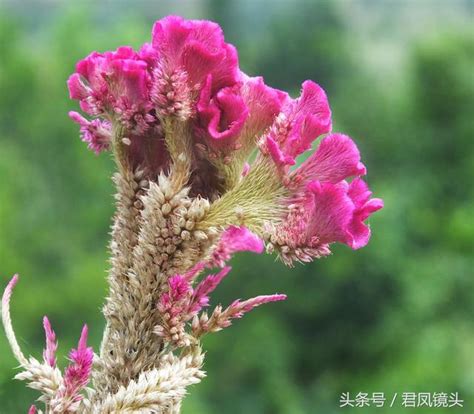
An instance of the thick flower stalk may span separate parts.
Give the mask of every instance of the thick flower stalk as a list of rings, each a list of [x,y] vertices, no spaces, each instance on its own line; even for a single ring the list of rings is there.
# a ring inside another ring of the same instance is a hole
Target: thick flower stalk
[[[211,292],[231,273],[227,261],[239,251],[276,253],[285,264],[308,262],[329,254],[331,243],[343,243],[354,249],[364,247],[370,239],[370,229],[364,221],[384,205],[380,199],[372,199],[368,186],[361,178],[366,172],[355,143],[347,136],[331,132],[331,113],[325,91],[313,81],[305,81],[297,99],[266,85],[261,77],[251,77],[239,70],[237,50],[225,41],[221,29],[214,22],[189,20],[171,16],[154,23],[151,40],[137,51],[125,46],[111,52],[94,52],[79,62],[68,81],[70,97],[78,102],[83,114],[71,111],[70,118],[79,125],[82,139],[95,154],[110,150],[116,160],[117,170],[113,177],[117,190],[110,248],[109,292],[103,309],[106,325],[99,354],[95,356],[86,344],[87,328],[83,330],[78,346],[70,354],[71,363],[62,374],[56,366],[56,337],[47,318],[44,322],[46,345],[42,362],[24,357],[16,341],[10,321],[9,301],[16,278],[8,285],[4,295],[2,317],[12,349],[23,371],[16,376],[40,391],[46,413],[179,413],[187,387],[200,381],[204,375],[200,339],[204,334],[219,331],[257,306],[285,299],[283,294],[261,295],[208,310]],[[317,149],[298,167],[297,157],[312,148],[318,137]],[[92,388],[85,388],[91,376]],[[29,413],[40,412],[33,405]]]

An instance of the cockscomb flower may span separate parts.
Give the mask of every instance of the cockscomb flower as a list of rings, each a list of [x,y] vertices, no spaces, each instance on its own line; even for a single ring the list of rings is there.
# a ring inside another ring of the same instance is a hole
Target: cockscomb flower
[[[88,114],[93,116],[116,113],[123,117],[124,121],[131,122],[138,111],[147,109],[148,101],[148,91],[149,75],[147,62],[141,59],[138,54],[129,47],[120,47],[114,52],[99,53],[94,52],[76,64],[76,72],[67,80],[71,99],[79,99],[82,110]],[[136,113],[132,114],[135,109]]]
[[[169,16],[155,23],[152,33],[152,41],[151,46],[156,52],[156,59],[153,63],[152,100],[155,105],[160,116],[174,115],[184,120],[190,117],[196,113],[195,103],[199,99],[205,101],[204,95],[210,100],[219,90],[236,85],[239,79],[237,52],[233,46],[225,42],[222,31],[218,25],[212,22],[193,20],[185,20],[177,16]]]
[[[340,134],[331,134],[322,139],[316,151],[298,168],[288,174],[286,183],[292,188],[293,197],[288,204],[288,211],[285,221],[276,227],[269,225],[266,237],[267,242],[267,251],[272,252],[276,249],[284,263],[291,265],[293,261],[308,262],[331,253],[328,246],[335,242],[343,243],[354,249],[361,248],[368,243],[370,236],[370,229],[364,222],[371,214],[383,207],[383,201],[379,199],[370,199],[371,194],[366,183],[358,176],[365,175],[366,169],[360,160],[360,154],[354,142],[347,136]],[[356,177],[351,183],[346,182],[352,177]]]
[[[203,129],[201,134],[207,134],[210,138],[208,142],[217,147],[228,145],[235,142],[232,138],[236,138],[240,133],[248,117],[249,113],[248,109],[240,92],[240,85],[220,89],[215,95],[211,95],[212,80],[211,75],[209,75],[201,92],[197,106],[198,118]]]
[[[226,264],[236,252],[245,251],[274,253],[288,266],[329,255],[332,243],[343,243],[353,249],[364,247],[372,234],[366,220],[384,205],[382,200],[374,197],[362,177],[367,173],[356,144],[346,135],[331,132],[332,122],[328,99],[322,87],[310,80],[304,81],[298,98],[265,84],[262,77],[246,75],[240,68],[236,48],[225,41],[221,28],[216,23],[171,16],[156,21],[149,41],[136,50],[126,46],[104,53],[94,52],[80,61],[68,81],[70,97],[78,101],[84,115],[71,111],[70,118],[79,125],[81,138],[93,152],[111,151],[118,168],[113,177],[117,192],[110,247],[109,291],[103,311],[107,323],[98,356],[86,345],[87,327],[83,329],[77,348],[70,353],[71,362],[62,375],[56,365],[57,340],[48,319],[43,320],[47,340],[42,362],[22,354],[13,332],[9,315],[9,301],[16,277],[7,286],[2,302],[2,318],[11,347],[22,368],[17,377],[42,393],[40,401],[45,403],[47,413],[83,413],[154,412],[179,414],[186,387],[203,379],[200,338],[207,333],[219,331],[257,306],[287,298],[284,294],[264,295],[245,300],[235,300],[225,308],[220,305],[208,312],[210,296],[231,270]],[[298,167],[298,156],[312,150],[313,144],[317,149]],[[216,274],[205,274],[212,268],[219,268]],[[93,389],[86,388],[90,377]]]
[[[186,74],[188,87],[192,91],[200,91],[209,75],[211,79],[211,92],[215,93],[219,89],[236,84],[239,79],[238,59],[236,49],[224,41],[224,36],[220,27],[214,22],[199,20],[186,20],[178,16],[168,16],[155,23],[152,32],[152,47],[158,51],[158,59],[165,72],[169,74],[178,71]]]
[[[202,91],[197,106],[197,119],[195,123],[196,138],[204,148],[204,156],[212,163],[225,170],[227,165],[231,165],[233,169],[239,173],[244,172],[245,162],[253,150],[258,139],[263,132],[272,125],[288,95],[283,92],[265,85],[262,77],[250,77],[241,72],[241,82],[234,86],[221,89],[215,95],[211,96],[209,78]],[[226,185],[232,187],[240,176],[234,172],[235,176],[226,176]]]

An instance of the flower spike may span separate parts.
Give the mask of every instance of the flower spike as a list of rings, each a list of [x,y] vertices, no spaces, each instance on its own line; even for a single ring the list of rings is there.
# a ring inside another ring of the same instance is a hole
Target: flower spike
[[[43,353],[43,357],[45,362],[49,364],[52,368],[56,366],[56,353],[58,344],[57,342],[55,333],[52,328],[49,320],[45,315],[43,319],[43,324],[45,332],[46,340],[46,347]]]

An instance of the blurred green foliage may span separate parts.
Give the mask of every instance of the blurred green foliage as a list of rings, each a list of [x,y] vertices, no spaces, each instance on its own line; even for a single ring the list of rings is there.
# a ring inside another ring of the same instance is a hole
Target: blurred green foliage
[[[385,198],[386,208],[372,218],[373,237],[368,247],[357,252],[336,245],[333,257],[289,270],[269,256],[242,255],[233,259],[233,274],[215,294],[223,303],[264,293],[285,292],[290,298],[284,303],[262,307],[229,329],[205,339],[207,380],[192,389],[183,413],[257,413],[280,414],[359,412],[368,413],[403,413],[399,402],[392,408],[338,408],[341,392],[385,392],[388,398],[402,392],[458,392],[466,407],[453,412],[471,412],[474,408],[474,291],[472,246],[474,241],[474,150],[474,34],[461,24],[441,30],[425,30],[408,41],[399,34],[405,30],[403,19],[380,30],[403,50],[403,58],[388,69],[381,56],[373,53],[371,36],[357,36],[357,17],[349,18],[351,2],[345,11],[329,2],[222,2],[217,0],[183,5],[113,2],[101,7],[90,2],[72,6],[32,3],[30,10],[12,3],[0,12],[0,279],[3,285],[15,271],[22,275],[12,302],[14,324],[24,352],[39,355],[43,345],[41,315],[48,314],[60,338],[60,352],[63,356],[76,340],[83,322],[89,325],[96,350],[104,323],[99,312],[106,290],[108,228],[113,207],[111,176],[113,165],[108,155],[94,156],[77,137],[77,128],[66,116],[77,105],[68,100],[65,82],[76,61],[93,50],[106,50],[126,43],[136,47],[148,38],[152,22],[166,14],[177,13],[219,21],[228,39],[239,48],[242,68],[252,74],[263,74],[270,85],[295,91],[305,78],[315,79],[328,91],[337,129],[350,134],[358,143],[369,171],[368,180],[376,195]],[[24,413],[37,395],[12,379],[15,364],[4,338],[0,338],[0,414]],[[420,413],[432,413],[433,409],[416,409]],[[452,412],[438,408],[435,412]]]

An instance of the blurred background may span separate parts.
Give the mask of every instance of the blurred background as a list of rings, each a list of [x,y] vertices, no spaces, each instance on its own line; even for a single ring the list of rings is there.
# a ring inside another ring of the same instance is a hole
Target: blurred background
[[[65,82],[77,61],[93,50],[104,51],[126,43],[135,47],[150,39],[151,23],[168,14],[219,21],[229,41],[238,47],[242,69],[252,75],[262,74],[269,85],[297,93],[302,80],[313,79],[326,89],[332,106],[336,130],[350,134],[359,145],[369,172],[367,178],[376,196],[384,198],[386,207],[371,219],[373,238],[368,246],[357,253],[344,246],[335,246],[333,257],[289,270],[271,256],[243,254],[232,259],[233,273],[214,295],[225,304],[235,297],[245,298],[266,293],[287,292],[287,302],[261,307],[229,329],[205,339],[207,379],[192,388],[184,406],[184,414],[404,413],[400,398],[392,408],[339,408],[341,393],[384,392],[387,399],[404,392],[458,392],[465,408],[416,409],[416,413],[474,412],[474,220],[474,58],[474,1],[372,1],[221,0],[181,1],[28,1],[0,0],[0,281],[3,287],[14,272],[22,274],[12,302],[13,323],[24,352],[39,357],[43,346],[42,315],[48,314],[59,337],[61,364],[66,365],[66,352],[76,343],[83,322],[90,326],[92,344],[97,350],[104,323],[100,311],[106,291],[107,243],[113,205],[111,177],[113,166],[109,155],[94,156],[78,138],[78,128],[67,118],[67,112],[78,105],[69,100]],[[24,413],[38,395],[12,379],[16,365],[4,337],[0,334],[0,414]]]

